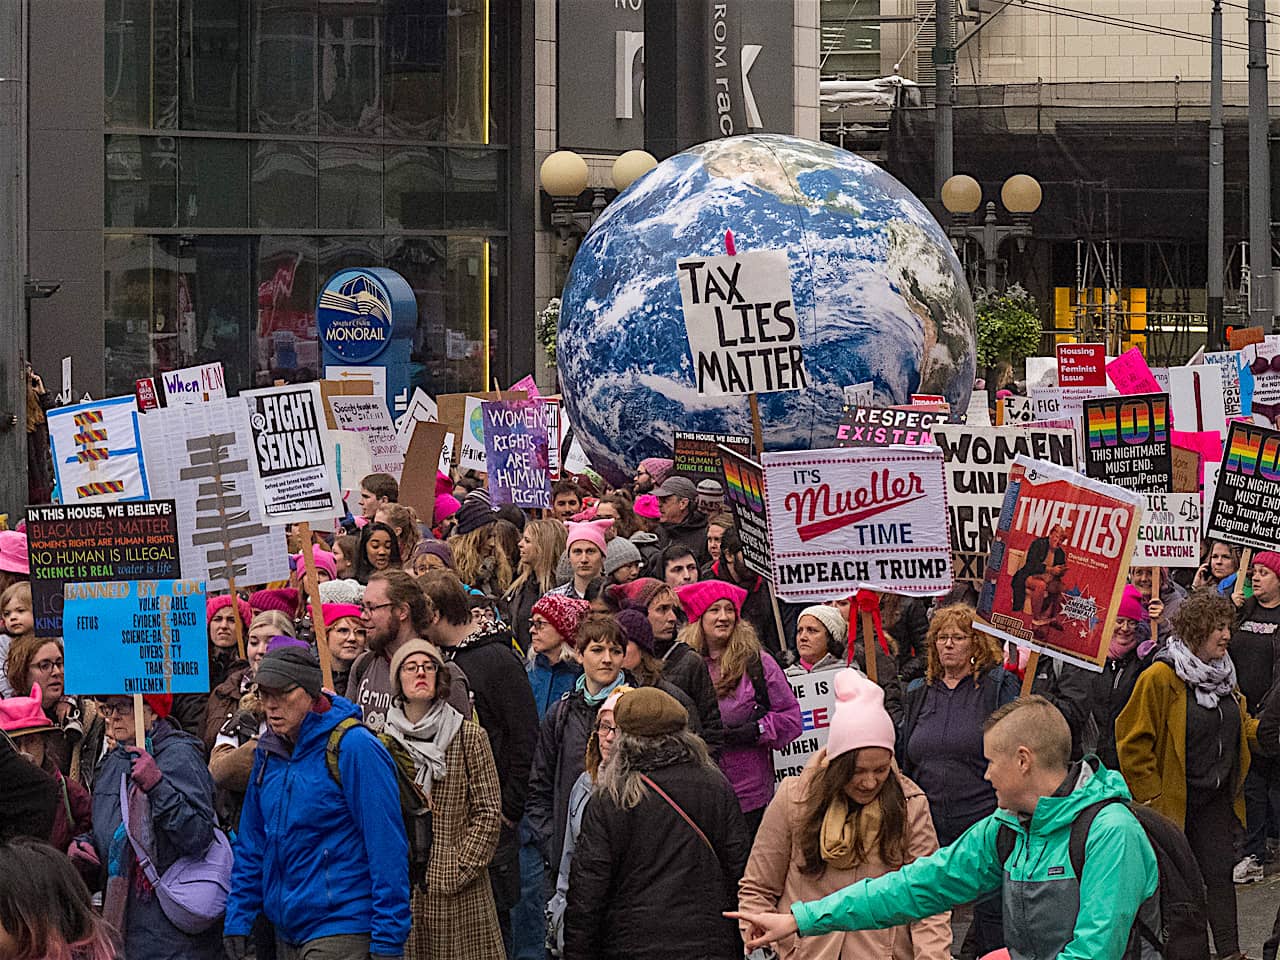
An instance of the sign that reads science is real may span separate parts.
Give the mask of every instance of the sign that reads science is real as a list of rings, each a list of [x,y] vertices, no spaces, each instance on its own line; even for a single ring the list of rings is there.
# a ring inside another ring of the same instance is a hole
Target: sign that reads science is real
[[[692,357],[695,385],[700,396],[719,396],[799,390],[808,386],[786,252],[781,250],[761,250],[729,256],[691,257],[677,261],[684,318]]]

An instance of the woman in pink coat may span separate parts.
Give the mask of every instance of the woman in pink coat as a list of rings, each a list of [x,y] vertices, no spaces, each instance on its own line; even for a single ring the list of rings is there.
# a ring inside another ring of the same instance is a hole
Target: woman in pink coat
[[[765,813],[740,885],[739,908],[742,912],[771,912],[787,908],[793,901],[820,898],[860,880],[880,876],[938,849],[927,800],[920,788],[899,772],[893,758],[895,730],[884,708],[882,689],[853,668],[835,673],[836,704],[827,746],[812,758],[800,776],[785,778]],[[838,933],[809,938],[790,937],[776,945],[783,960],[950,960],[952,937],[948,912],[912,924],[881,930]]]

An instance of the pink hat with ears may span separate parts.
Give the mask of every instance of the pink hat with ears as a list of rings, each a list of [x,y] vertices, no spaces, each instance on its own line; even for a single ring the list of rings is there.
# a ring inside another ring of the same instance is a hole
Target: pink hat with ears
[[[566,549],[570,548],[575,542],[586,541],[596,545],[603,555],[606,551],[605,533],[613,524],[613,519],[600,519],[581,523],[569,522],[567,526],[567,534]]]
[[[312,551],[316,569],[326,571],[331,579],[335,579],[337,575],[336,560],[332,552],[319,544],[312,544]],[[299,578],[305,577],[305,558],[302,552],[290,555],[296,573]]]
[[[699,620],[709,607],[718,601],[727,599],[733,604],[736,613],[740,616],[743,603],[748,595],[747,591],[729,582],[717,579],[711,579],[688,584],[678,587],[675,592],[691,624]]]
[[[42,693],[38,684],[33,684],[30,697],[14,697],[0,700],[0,729],[12,737],[18,737],[57,729],[48,719],[42,708]]]
[[[660,507],[657,498],[652,494],[644,494],[636,498],[633,508],[636,515],[649,519],[660,519]]]
[[[433,523],[439,523],[457,513],[461,508],[461,503],[450,493],[437,493],[434,503],[433,512]]]
[[[826,759],[830,761],[848,752],[865,747],[881,747],[894,752],[896,737],[893,722],[884,707],[884,690],[855,668],[844,668],[836,672],[833,681],[835,693],[835,706],[829,729]]]

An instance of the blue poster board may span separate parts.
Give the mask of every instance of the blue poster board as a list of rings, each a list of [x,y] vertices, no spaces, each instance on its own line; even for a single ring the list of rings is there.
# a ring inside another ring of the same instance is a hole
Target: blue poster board
[[[210,691],[204,581],[192,580],[152,580],[66,583],[63,616],[65,673],[67,693],[85,695],[189,693],[206,694]]]

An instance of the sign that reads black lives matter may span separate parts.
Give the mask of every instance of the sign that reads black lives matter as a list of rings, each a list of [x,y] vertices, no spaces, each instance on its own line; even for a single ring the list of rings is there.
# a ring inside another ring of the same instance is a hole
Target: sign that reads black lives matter
[[[263,513],[268,524],[321,521],[344,515],[344,510],[335,466],[324,441],[325,422],[320,391],[317,384],[309,383],[242,392],[248,407],[253,461]]]
[[[734,255],[684,258],[678,261],[678,273],[684,316],[692,358],[695,385],[700,396],[723,396],[788,391],[806,388],[809,382],[803,361],[799,326],[792,291],[788,255],[782,250],[760,250]]]

